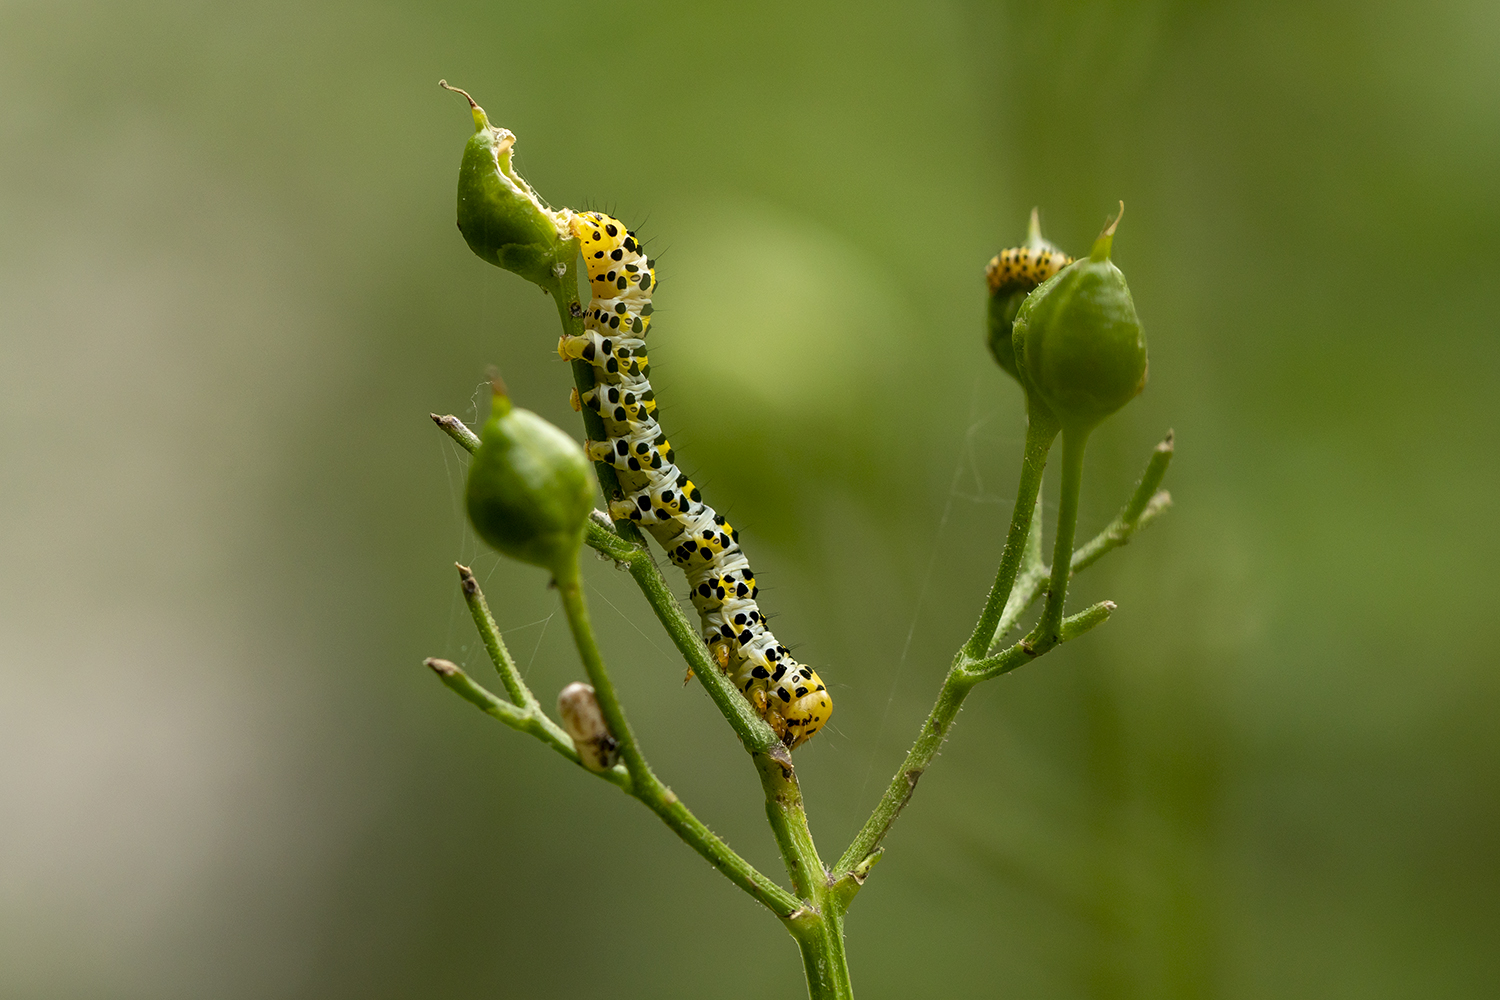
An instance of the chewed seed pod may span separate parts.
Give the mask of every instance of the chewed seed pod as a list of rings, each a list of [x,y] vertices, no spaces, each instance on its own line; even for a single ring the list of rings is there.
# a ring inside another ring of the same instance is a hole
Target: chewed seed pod
[[[512,158],[516,138],[510,131],[490,125],[484,111],[467,93],[440,81],[440,85],[467,98],[476,129],[466,144],[460,170],[457,193],[457,226],[476,256],[546,287],[577,254],[568,223],[570,213],[551,210],[514,168]]]
[[[1018,377],[1012,345],[1013,322],[1024,300],[1031,291],[1074,260],[1041,236],[1038,209],[1032,209],[1025,245],[1003,250],[989,261],[985,273],[990,298],[988,312],[988,345],[998,364],[1013,377]]]
[[[611,734],[597,699],[595,689],[586,683],[574,682],[560,692],[557,706],[562,725],[572,739],[582,763],[591,771],[604,771],[614,766],[619,756],[618,744]]]
[[[1087,432],[1142,391],[1147,377],[1147,350],[1142,328],[1124,275],[1110,260],[1113,236],[1119,221],[1118,215],[1095,243],[1090,256],[1068,266],[1029,295],[1015,318],[1012,343],[1019,376],[1028,393],[1036,395],[1065,428]]]
[[[506,556],[549,569],[558,577],[574,570],[594,496],[592,469],[580,446],[570,436],[531,411],[513,407],[503,385],[495,381],[490,417],[480,432],[481,443],[470,467],[466,491],[466,506],[472,524],[480,537]]]

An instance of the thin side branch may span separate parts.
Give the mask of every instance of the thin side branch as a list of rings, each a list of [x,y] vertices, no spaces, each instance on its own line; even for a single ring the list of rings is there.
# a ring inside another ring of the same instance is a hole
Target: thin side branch
[[[610,782],[628,793],[633,794],[631,780],[625,769],[619,765],[603,771],[590,771],[583,765],[569,735],[539,711],[527,711],[501,699],[474,681],[458,666],[449,661],[436,658],[427,658],[424,662],[445,685],[482,711],[513,729],[535,737],[581,768]]]
[[[1152,522],[1172,504],[1169,492],[1158,489],[1165,475],[1174,453],[1174,433],[1169,431],[1166,436],[1155,448],[1146,468],[1137,484],[1130,500],[1112,523],[1072,555],[1071,572],[1076,575],[1114,549],[1126,544],[1135,533]]]
[[[457,443],[471,454],[477,451],[481,443],[480,438],[461,421],[455,416],[432,413],[429,417]]]
[[[460,578],[461,591],[489,656],[497,670],[512,702],[526,710],[536,709],[540,713],[539,703],[523,680],[503,641],[497,624],[491,613],[486,600],[470,568],[456,562]]]

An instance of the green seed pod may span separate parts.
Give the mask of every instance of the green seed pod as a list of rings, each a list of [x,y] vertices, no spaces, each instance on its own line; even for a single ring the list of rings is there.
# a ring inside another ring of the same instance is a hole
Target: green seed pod
[[[528,410],[513,408],[502,384],[495,380],[491,414],[480,434],[481,442],[470,467],[466,495],[469,518],[479,536],[506,556],[551,570],[556,578],[564,578],[576,573],[577,558],[594,495],[591,467],[581,447],[569,435]]]
[[[1013,322],[1024,300],[1031,291],[1073,260],[1041,235],[1038,209],[1032,208],[1026,242],[1021,246],[1003,250],[988,262],[985,274],[990,295],[988,311],[988,345],[998,364],[1013,377],[1018,377],[1012,345]]]
[[[457,189],[457,225],[474,254],[546,288],[578,252],[569,228],[567,213],[552,211],[512,166],[515,137],[510,131],[490,125],[484,112],[467,93],[440,81],[440,86],[463,95],[469,102],[476,130],[465,146]]]
[[[1025,388],[1051,410],[1065,430],[1088,431],[1141,392],[1148,372],[1145,338],[1125,278],[1109,259],[1118,215],[1095,243],[1089,257],[1069,265],[1027,297],[1015,319],[1012,342],[1019,374]]]
[[[611,734],[598,701],[595,688],[582,682],[575,682],[565,687],[558,696],[558,711],[563,727],[571,738],[584,766],[592,771],[602,771],[614,766],[619,757],[618,743]]]

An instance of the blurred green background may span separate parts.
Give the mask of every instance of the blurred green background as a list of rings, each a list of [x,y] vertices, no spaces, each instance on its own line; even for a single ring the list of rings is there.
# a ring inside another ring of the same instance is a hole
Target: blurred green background
[[[474,258],[454,228],[454,179],[470,116],[438,78],[463,86],[519,138],[519,166],[554,204],[608,208],[654,240],[662,283],[651,351],[666,427],[693,477],[742,530],[779,632],[833,687],[834,723],[797,758],[825,858],[848,842],[913,736],[997,563],[1023,433],[1019,394],[984,352],[982,267],[1040,205],[1049,237],[1078,253],[1122,198],[1130,207],[1115,245],[1149,333],[1152,384],[1094,438],[1079,531],[1105,524],[1164,430],[1177,430],[1172,514],[1084,577],[1074,600],[1118,600],[1108,628],[976,693],[849,919],[851,969],[861,997],[1479,997],[1500,981],[1500,682],[1495,645],[1500,366],[1495,310],[1500,244],[1500,8],[1490,2],[771,5],[11,3],[0,5],[0,991],[14,998],[796,996],[804,989],[793,942],[634,803],[449,695],[419,664],[426,654],[481,663],[451,562],[474,560],[512,646],[545,701],[580,674],[543,575],[479,552],[461,517],[462,457],[426,419],[430,409],[476,419],[485,365],[499,364],[520,402],[574,431],[552,307],[533,287]],[[619,686],[659,773],[734,846],[779,876],[752,771],[625,577],[589,559],[590,597]]]

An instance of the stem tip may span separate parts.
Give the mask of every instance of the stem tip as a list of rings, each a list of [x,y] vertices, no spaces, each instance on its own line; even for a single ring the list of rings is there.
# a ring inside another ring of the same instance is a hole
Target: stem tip
[[[423,663],[441,677],[453,677],[458,675],[462,672],[457,665],[448,660],[437,658],[426,658]]]

